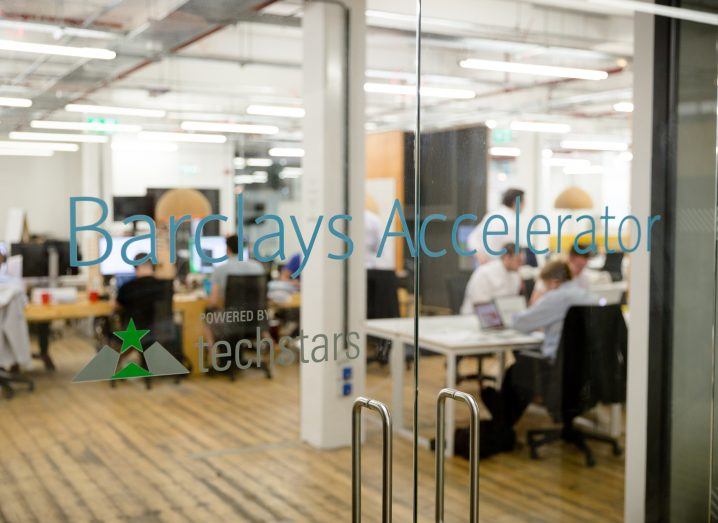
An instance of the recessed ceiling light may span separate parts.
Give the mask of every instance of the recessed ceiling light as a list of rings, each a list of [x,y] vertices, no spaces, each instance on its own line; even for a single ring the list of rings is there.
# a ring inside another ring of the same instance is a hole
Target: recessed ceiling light
[[[67,142],[105,143],[108,141],[108,137],[101,135],[74,134],[64,133],[23,132],[10,132],[8,137],[12,140],[54,141]]]
[[[459,61],[459,65],[464,68],[490,71],[532,75],[565,78],[589,80],[604,80],[609,77],[607,71],[544,65],[531,64],[525,63],[500,61],[477,59],[470,58]]]
[[[84,104],[67,104],[64,109],[69,112],[75,112],[95,114],[116,115],[135,116],[155,118],[162,118],[166,115],[166,111],[158,109],[135,108]]]
[[[268,154],[273,157],[303,157],[305,153],[304,149],[300,148],[284,147],[273,147],[275,148],[270,148]]]
[[[227,142],[227,137],[220,134],[208,134],[192,133],[170,132],[141,131],[137,136],[139,140],[154,141],[177,142],[202,143],[210,143],[221,144]]]
[[[305,116],[305,110],[301,107],[277,106],[252,104],[247,107],[246,112],[251,115],[274,116],[294,118],[301,118]]]
[[[0,41],[0,51],[22,52],[34,54],[43,54],[61,56],[80,57],[82,58],[110,60],[116,58],[116,53],[109,49],[86,47],[79,47],[34,43],[4,39]]]
[[[631,102],[623,101],[625,102],[619,102],[613,105],[613,109],[618,112],[622,112],[629,113],[633,112],[634,108],[634,104]]]
[[[0,97],[0,106],[13,107],[30,107],[32,104],[32,100],[24,98],[4,97]]]
[[[220,132],[268,135],[277,134],[279,131],[278,127],[270,125],[242,124],[230,123],[205,122],[191,121],[185,121],[180,124],[183,130],[193,131]]]
[[[141,131],[142,127],[140,125],[122,124],[95,122],[70,122],[42,120],[32,120],[29,127],[40,129],[70,130],[89,131],[121,132],[134,133]]]

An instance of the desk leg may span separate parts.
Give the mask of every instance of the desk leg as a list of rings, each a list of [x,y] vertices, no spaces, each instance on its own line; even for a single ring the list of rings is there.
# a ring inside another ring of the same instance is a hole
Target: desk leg
[[[404,430],[404,422],[403,413],[404,403],[403,399],[404,389],[404,345],[397,337],[389,338],[391,344],[390,369],[392,384],[392,413],[397,434]]]
[[[506,362],[507,356],[505,350],[501,350],[498,354],[498,359],[499,367],[498,372],[496,378],[496,384],[497,390],[501,390],[503,379],[506,369]]]
[[[55,371],[55,366],[49,354],[49,346],[50,326],[50,322],[37,323],[38,337],[38,342],[40,350],[39,354],[34,354],[33,357],[42,360],[46,370],[51,371]]]
[[[620,438],[622,431],[622,405],[619,403],[615,403],[610,405],[610,413],[609,424],[610,422],[609,432],[610,436],[614,438]]]
[[[446,434],[445,439],[446,445],[445,456],[454,456],[455,415],[455,401],[447,401],[445,405],[445,428]],[[457,359],[454,354],[447,354],[446,371],[446,386],[451,389],[456,389],[456,375]]]

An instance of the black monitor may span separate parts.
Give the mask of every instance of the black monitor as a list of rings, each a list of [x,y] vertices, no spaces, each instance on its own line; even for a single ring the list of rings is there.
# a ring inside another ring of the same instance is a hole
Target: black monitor
[[[23,277],[49,277],[49,260],[47,248],[45,243],[15,243],[11,245],[11,256],[20,255],[23,257]]]
[[[55,249],[58,256],[58,276],[73,275],[77,275],[79,271],[78,267],[72,267],[70,264],[70,241],[48,240],[46,244],[48,251],[51,249]],[[77,256],[80,261],[82,257],[78,246],[78,251]]]
[[[145,215],[150,217],[154,217],[154,199],[150,196],[121,196],[117,197],[113,197],[113,215],[114,221],[122,221],[127,218],[134,215]]]

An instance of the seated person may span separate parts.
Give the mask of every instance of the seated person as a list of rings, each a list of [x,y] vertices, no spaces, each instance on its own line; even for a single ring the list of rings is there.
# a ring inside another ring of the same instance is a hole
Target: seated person
[[[260,275],[265,273],[265,269],[260,263],[255,260],[251,259],[241,261],[238,259],[239,247],[238,235],[232,235],[226,238],[228,261],[221,265],[215,265],[211,279],[212,287],[209,299],[209,306],[215,308],[220,308],[223,306],[227,277],[230,275]]]
[[[569,266],[574,283],[584,289],[588,289],[591,282],[591,278],[589,274],[590,269],[586,268],[588,263],[593,254],[592,252],[579,252],[576,248],[575,244],[572,244],[566,262]],[[547,290],[542,280],[539,280],[535,286],[528,304],[534,304]]]
[[[518,270],[523,262],[523,256],[520,250],[516,250],[514,244],[505,244],[505,253],[501,256],[482,264],[474,270],[467,284],[463,303],[461,309],[461,314],[470,314],[474,312],[474,304],[488,302],[498,297],[519,295],[522,282]]]
[[[118,290],[116,301],[117,308],[121,316],[123,327],[129,322],[131,317],[134,321],[137,329],[150,329],[154,319],[154,302],[161,297],[166,287],[162,280],[155,277],[152,261],[148,259],[143,263],[135,267],[135,278],[123,284]],[[139,253],[134,257],[135,261],[145,258],[147,253]]]
[[[572,271],[567,263],[556,260],[545,264],[539,275],[547,291],[536,302],[524,311],[514,314],[512,327],[518,331],[528,333],[542,329],[545,337],[541,347],[541,352],[545,362],[550,365],[554,361],[562,333],[563,323],[568,310],[575,305],[594,305],[598,303],[598,299],[581,286],[579,282],[572,279]],[[512,427],[519,419],[536,394],[541,392],[534,389],[534,376],[537,358],[517,353],[516,363],[507,370],[500,393],[493,390],[484,389],[482,396],[493,417],[508,427]]]
[[[289,258],[286,264],[281,267],[280,276],[280,281],[286,281],[291,282],[298,286],[300,282],[301,274],[297,275],[297,277],[292,280],[291,275],[294,273],[300,268],[302,259],[300,254],[296,253]]]

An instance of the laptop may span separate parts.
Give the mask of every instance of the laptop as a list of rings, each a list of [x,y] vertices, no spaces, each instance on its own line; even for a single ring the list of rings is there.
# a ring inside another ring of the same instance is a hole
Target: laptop
[[[525,298],[519,294],[515,296],[505,296],[497,298],[494,301],[501,318],[504,326],[508,327],[512,326],[514,314],[525,311],[527,307]]]
[[[496,305],[494,302],[486,302],[482,303],[478,303],[474,305],[474,309],[478,317],[480,325],[482,330],[503,330],[505,327],[500,314]]]

